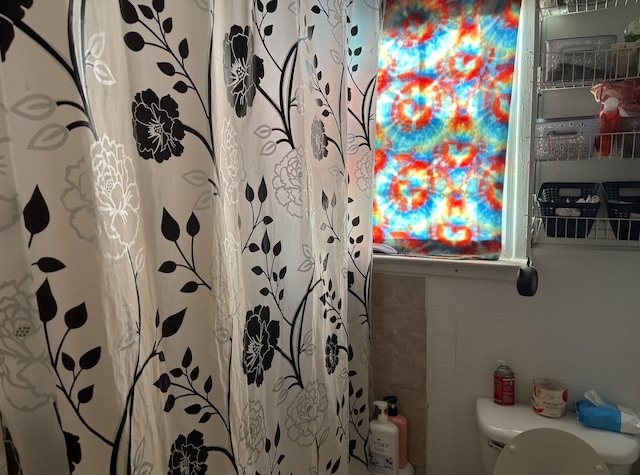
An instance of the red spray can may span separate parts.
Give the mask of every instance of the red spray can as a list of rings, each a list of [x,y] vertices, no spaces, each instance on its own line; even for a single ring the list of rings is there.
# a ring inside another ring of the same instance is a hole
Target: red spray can
[[[494,402],[501,405],[515,405],[515,375],[514,373],[504,360],[498,360],[499,366],[494,372]]]

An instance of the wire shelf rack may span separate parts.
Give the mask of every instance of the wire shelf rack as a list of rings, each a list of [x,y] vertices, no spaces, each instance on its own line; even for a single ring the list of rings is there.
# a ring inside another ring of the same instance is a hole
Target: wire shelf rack
[[[578,127],[572,127],[548,129],[545,135],[536,136],[536,161],[542,162],[588,160],[603,160],[640,159],[640,117],[624,119],[625,126],[635,129],[631,131],[599,134],[585,133]]]
[[[541,52],[539,60],[538,89],[542,91],[557,89],[566,89],[592,87],[604,82],[640,79],[640,42],[616,44],[612,47],[598,47],[598,37],[592,41],[588,38],[572,38],[558,41],[558,43],[548,42],[547,47],[548,51]],[[581,46],[581,40],[586,41]],[[602,42],[607,46],[613,45]]]
[[[636,249],[640,247],[640,216],[636,218],[615,219],[605,218],[563,217],[552,217],[536,215],[533,220],[532,236],[535,243],[540,244],[548,243],[572,245],[611,246],[614,242],[616,248],[628,247]]]
[[[638,4],[640,0],[540,0],[540,9],[543,16],[572,14],[602,10]]]

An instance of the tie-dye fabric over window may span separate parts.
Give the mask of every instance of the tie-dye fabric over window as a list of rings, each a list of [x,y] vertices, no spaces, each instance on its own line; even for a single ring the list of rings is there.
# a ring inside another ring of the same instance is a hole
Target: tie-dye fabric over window
[[[520,5],[518,0],[391,0],[387,2],[379,63],[377,118],[377,147],[375,167],[374,242],[389,244],[403,253],[439,256],[498,259],[501,249],[502,201],[508,125]]]

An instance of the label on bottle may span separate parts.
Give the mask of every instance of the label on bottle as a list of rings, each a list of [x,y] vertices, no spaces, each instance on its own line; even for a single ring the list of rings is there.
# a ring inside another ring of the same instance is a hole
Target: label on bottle
[[[370,473],[380,475],[388,475],[393,473],[394,469],[394,463],[389,444],[385,442],[380,438],[374,437],[370,434],[369,443],[370,443],[369,452],[369,466],[368,468]]]
[[[515,375],[504,375],[494,374],[494,402],[501,405],[515,405]]]

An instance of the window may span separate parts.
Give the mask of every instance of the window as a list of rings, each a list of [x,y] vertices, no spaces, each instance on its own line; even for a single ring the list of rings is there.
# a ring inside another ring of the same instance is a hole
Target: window
[[[525,106],[526,98],[521,96],[522,103],[510,100],[520,82],[530,81],[530,69],[524,66],[514,75],[518,24],[525,16],[517,0],[398,0],[387,2],[379,65],[376,169],[374,208],[374,241],[388,244],[403,252],[412,254],[493,259],[500,257],[523,257],[523,245],[515,245],[524,225],[526,198],[518,205],[512,197],[527,195],[515,186],[526,181],[526,153],[518,152],[530,117]],[[506,160],[508,143],[511,157],[524,156],[523,161]]]

